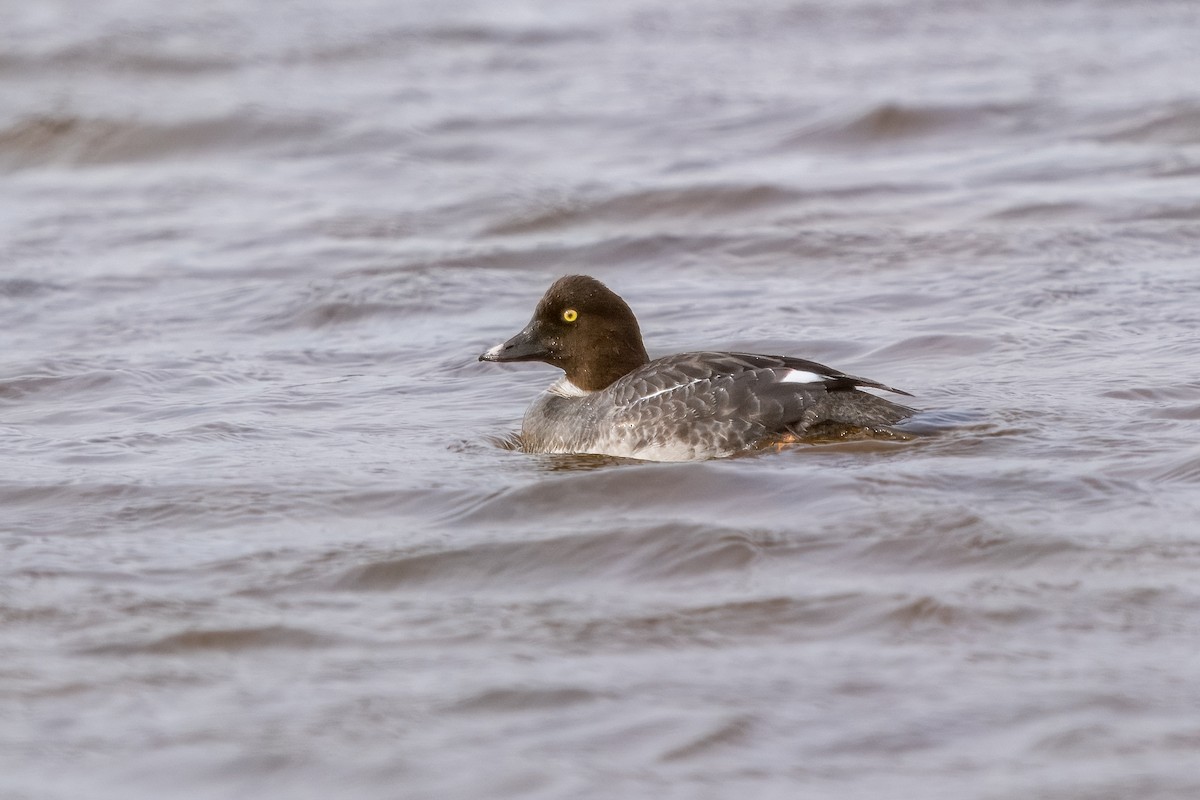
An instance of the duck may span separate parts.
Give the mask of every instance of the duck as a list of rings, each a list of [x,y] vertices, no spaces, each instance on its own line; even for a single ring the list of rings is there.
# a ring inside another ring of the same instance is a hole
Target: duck
[[[517,334],[481,354],[478,361],[499,363],[537,361],[562,369],[564,373],[534,400],[523,417],[518,441],[526,453],[604,455],[648,461],[693,461],[728,457],[847,431],[889,436],[891,427],[917,411],[862,389],[872,389],[908,396],[912,394],[869,379],[853,376],[809,360],[788,356],[704,350],[649,359],[636,316],[626,302],[600,281],[588,275],[568,275],[555,280],[537,304],[530,322]]]

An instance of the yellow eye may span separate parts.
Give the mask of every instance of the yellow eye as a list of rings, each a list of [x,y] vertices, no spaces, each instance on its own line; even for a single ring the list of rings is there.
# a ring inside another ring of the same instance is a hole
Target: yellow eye
[[[574,322],[578,317],[578,312],[574,309],[567,309],[562,313],[562,318],[565,322],[570,323]]]

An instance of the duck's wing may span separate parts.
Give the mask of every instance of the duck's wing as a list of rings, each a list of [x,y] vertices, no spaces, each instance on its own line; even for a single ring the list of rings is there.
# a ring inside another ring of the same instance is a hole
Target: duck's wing
[[[642,427],[648,425],[679,435],[690,429],[694,435],[728,438],[751,438],[787,431],[802,431],[820,422],[830,421],[863,426],[892,424],[911,414],[913,410],[856,390],[861,386],[907,394],[878,382],[849,375],[812,361],[782,356],[726,352],[692,352],[659,358],[619,379],[605,391],[609,394],[619,424]]]
[[[873,380],[850,375],[813,361],[793,357],[739,353],[718,353],[712,355],[727,356],[758,369],[791,370],[791,374],[784,373],[779,377],[782,382],[815,382],[822,383],[831,390],[865,387],[878,389],[907,396],[913,396],[909,392],[895,388]]]

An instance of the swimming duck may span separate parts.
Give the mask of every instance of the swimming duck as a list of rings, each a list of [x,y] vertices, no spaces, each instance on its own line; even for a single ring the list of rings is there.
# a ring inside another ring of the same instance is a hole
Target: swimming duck
[[[520,438],[523,450],[534,453],[597,454],[655,461],[683,461],[725,457],[775,444],[795,442],[829,429],[862,429],[886,434],[888,427],[913,414],[915,410],[860,390],[865,387],[906,395],[910,394],[869,379],[848,375],[815,362],[787,356],[711,351],[688,352],[650,360],[644,347],[637,319],[623,299],[593,277],[573,274],[556,280],[538,303],[531,320],[517,335],[479,355],[480,362],[542,361],[562,369],[565,373],[536,399],[525,414]]]

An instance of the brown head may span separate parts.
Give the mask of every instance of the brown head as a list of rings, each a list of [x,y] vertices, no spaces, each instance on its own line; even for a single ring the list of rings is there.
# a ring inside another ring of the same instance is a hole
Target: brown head
[[[498,362],[541,360],[563,369],[569,382],[586,391],[601,390],[624,375],[649,361],[635,315],[623,300],[599,281],[589,276],[576,275],[561,277],[549,288],[538,304],[528,325],[512,338],[482,354],[478,360]]]

